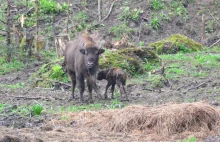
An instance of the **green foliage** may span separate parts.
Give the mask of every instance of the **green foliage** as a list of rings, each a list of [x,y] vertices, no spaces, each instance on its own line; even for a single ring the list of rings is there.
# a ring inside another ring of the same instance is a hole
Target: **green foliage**
[[[153,0],[150,2],[150,6],[155,10],[159,10],[163,8],[163,1],[161,0]]]
[[[0,114],[6,107],[7,106],[3,103],[1,103],[0,106]]]
[[[131,20],[136,21],[140,18],[140,14],[143,13],[143,10],[139,9],[135,9],[137,8],[131,10],[130,7],[125,7],[121,14],[118,16],[118,19],[123,19],[125,21]]]
[[[36,104],[31,107],[31,111],[33,114],[34,115],[40,115],[42,113],[43,109],[43,105],[41,104]]]
[[[165,79],[162,75],[158,74],[160,75],[154,75],[150,76],[148,80],[151,81],[151,87],[156,88],[162,88],[163,87],[165,82]]]
[[[22,83],[18,83],[14,85],[10,85],[0,84],[0,88],[5,88],[14,89],[23,88],[24,86],[24,84]]]
[[[110,105],[107,105],[107,108],[111,109],[122,108],[123,106],[123,104],[117,99],[113,99],[115,100],[112,100]]]
[[[193,136],[187,139],[182,140],[181,142],[197,142],[197,138]]]
[[[187,11],[184,6],[180,5],[182,6],[180,6],[176,8],[176,12],[177,16],[179,16],[185,14],[186,14]]]
[[[89,19],[89,15],[84,11],[82,11],[78,12],[74,17],[74,21],[77,23],[76,27],[76,31],[81,31],[87,27],[89,25],[86,23]]]
[[[1,75],[12,72],[17,71],[18,71],[24,68],[24,63],[14,58],[11,59],[11,62],[8,62],[5,57],[0,57],[0,65],[1,63],[0,70],[0,75]]]
[[[156,18],[152,18],[150,22],[151,27],[156,30],[158,30],[160,26],[160,22],[158,18],[154,17]]]
[[[66,3],[64,3],[61,5],[53,0],[40,0],[40,11],[41,9],[43,13],[48,14],[59,13],[63,11],[67,10],[68,7]]]
[[[123,34],[127,34],[132,32],[133,30],[133,29],[127,26],[125,22],[122,23],[118,25],[116,25],[110,28],[109,31],[110,33],[117,37],[121,39],[123,35]]]
[[[171,11],[174,11],[175,15],[181,17],[183,17],[186,21],[188,17],[188,13],[187,9],[183,6],[183,2],[185,1],[178,1],[172,0],[171,5],[170,3]]]
[[[63,108],[63,111],[66,111],[77,112],[85,110],[89,111],[94,110],[99,110],[103,108],[103,104],[98,103],[96,104],[83,105],[79,106],[70,106],[67,108]]]
[[[14,113],[26,116],[30,115],[30,109],[26,106],[19,106],[16,108],[12,108],[11,112],[12,110],[12,113]]]
[[[146,44],[142,41],[141,40],[138,44],[138,46],[144,46]]]
[[[63,80],[64,78],[65,73],[64,72],[61,66],[59,65],[55,65],[53,66],[52,67],[52,71],[50,75],[49,75],[52,79],[57,80]]]

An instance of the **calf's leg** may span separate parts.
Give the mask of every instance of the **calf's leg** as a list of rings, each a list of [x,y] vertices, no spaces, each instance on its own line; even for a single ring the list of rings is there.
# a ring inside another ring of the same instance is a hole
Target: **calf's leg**
[[[112,87],[111,90],[112,94],[111,98],[114,99],[114,93],[115,87],[115,83],[112,83]]]
[[[129,101],[127,92],[124,85],[122,86],[123,88],[123,90],[126,96],[126,101]]]
[[[108,82],[105,89],[104,98],[107,99],[107,92],[108,88],[112,85],[110,84],[112,83]]]
[[[91,83],[93,88],[98,96],[99,99],[102,99],[102,97],[99,89],[96,83],[96,76],[91,76],[90,80],[91,78]]]

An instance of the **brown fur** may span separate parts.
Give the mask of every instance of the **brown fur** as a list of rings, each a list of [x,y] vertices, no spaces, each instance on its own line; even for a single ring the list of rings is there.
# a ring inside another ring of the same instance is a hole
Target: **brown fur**
[[[78,86],[80,93],[80,102],[82,103],[84,102],[83,98],[83,94],[85,89],[85,84],[84,80],[86,77],[87,81],[87,85],[89,90],[89,98],[92,103],[92,88],[93,88],[101,99],[101,95],[98,88],[97,89],[96,80],[96,73],[98,69],[99,64],[98,66],[99,55],[103,53],[104,51],[103,49],[99,49],[96,45],[95,41],[90,37],[86,34],[83,34],[83,35],[73,41],[69,41],[66,46],[64,63],[66,67],[65,68],[67,73],[71,79],[72,85],[72,98],[75,98],[74,93],[76,82]]]
[[[126,92],[125,88],[127,76],[125,72],[122,69],[118,68],[109,68],[111,69],[107,69],[99,72],[97,76],[97,80],[101,80],[104,79],[108,81],[107,85],[106,86],[105,93],[104,95],[106,99],[107,97],[107,91],[110,86],[112,86],[111,90],[112,92],[112,97],[111,95],[112,100],[114,97],[114,93],[115,85],[116,83],[120,90],[120,96],[122,101],[122,94],[125,94],[126,96],[126,100],[128,100],[127,92]]]

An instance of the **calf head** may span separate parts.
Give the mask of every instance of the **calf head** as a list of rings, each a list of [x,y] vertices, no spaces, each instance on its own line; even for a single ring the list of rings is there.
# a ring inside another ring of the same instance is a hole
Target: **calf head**
[[[105,75],[104,71],[99,71],[101,72],[98,72],[97,76],[97,80],[100,80],[105,79]]]
[[[88,47],[90,48],[80,49],[80,51],[84,56],[85,65],[89,72],[89,73],[93,73],[91,74],[95,73],[96,70],[98,66],[99,55],[103,53],[104,51],[104,49],[100,49],[97,47]]]

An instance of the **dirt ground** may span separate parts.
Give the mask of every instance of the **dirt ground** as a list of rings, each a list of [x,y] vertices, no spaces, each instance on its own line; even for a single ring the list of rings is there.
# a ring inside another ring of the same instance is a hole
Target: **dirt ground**
[[[25,141],[105,141],[103,140],[112,141],[137,141],[170,140],[174,140],[183,139],[191,136],[191,135],[195,136],[199,139],[207,142],[212,141],[214,142],[220,140],[220,135],[209,131],[209,136],[194,132],[186,132],[179,134],[175,134],[166,138],[153,135],[144,135],[139,132],[137,132],[130,134],[101,131],[99,129],[91,127],[85,127],[78,125],[74,125],[75,123],[79,123],[79,121],[71,119],[66,121],[61,119],[63,115],[77,115],[77,113],[64,112],[60,114],[48,113],[44,113],[38,117],[25,116],[14,113],[10,113],[12,109],[10,108],[15,108],[21,105],[31,105],[37,102],[42,103],[45,107],[46,111],[61,106],[67,107],[74,105],[79,105],[78,101],[68,101],[70,96],[70,90],[64,90],[66,91],[44,88],[35,88],[29,87],[29,83],[28,77],[40,67],[35,65],[34,66],[19,72],[12,73],[1,76],[0,80],[0,84],[12,84],[23,83],[26,85],[22,88],[16,89],[0,88],[0,103],[10,104],[10,107],[4,109],[4,114],[0,114],[0,132],[5,139],[14,139],[18,138]],[[217,90],[220,86],[220,76],[211,76],[205,79],[195,78],[182,78],[176,81],[171,81],[172,87],[164,87],[160,89],[149,89],[150,83],[143,79],[129,79],[127,83],[127,89],[129,96],[129,105],[135,104],[139,104],[147,106],[154,106],[173,102],[178,103],[203,101],[208,103],[217,108],[220,104],[220,101],[217,99],[220,95]],[[104,94],[105,81],[101,81],[97,83]],[[109,104],[112,100],[101,100],[101,104]],[[94,97],[95,103],[100,103],[96,97]],[[214,90],[210,93],[206,92],[210,89]],[[86,91],[84,96],[88,97],[88,92]]]

